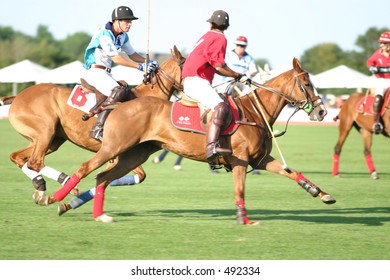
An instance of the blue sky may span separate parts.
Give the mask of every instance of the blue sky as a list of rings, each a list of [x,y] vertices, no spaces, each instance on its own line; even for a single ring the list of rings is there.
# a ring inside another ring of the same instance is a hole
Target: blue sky
[[[175,43],[180,50],[190,51],[198,38],[210,28],[206,21],[215,9],[223,9],[229,13],[231,25],[225,33],[231,49],[234,39],[239,35],[246,35],[249,41],[248,52],[256,58],[266,58],[274,69],[284,64],[290,65],[293,58],[301,56],[304,51],[320,43],[336,43],[344,50],[356,50],[355,41],[359,35],[363,34],[371,27],[390,28],[390,1],[348,0],[230,0],[150,0],[150,33],[149,46],[151,52],[168,52]],[[115,0],[33,0],[13,0],[11,1],[2,1],[0,12],[0,26],[12,26],[13,29],[31,35],[35,35],[39,24],[46,25],[56,39],[62,39],[71,34],[82,31],[92,34],[100,26],[110,19],[112,10],[119,5],[128,5],[140,19],[134,22],[129,34],[133,46],[141,52],[146,51],[148,34],[148,0],[119,1]]]

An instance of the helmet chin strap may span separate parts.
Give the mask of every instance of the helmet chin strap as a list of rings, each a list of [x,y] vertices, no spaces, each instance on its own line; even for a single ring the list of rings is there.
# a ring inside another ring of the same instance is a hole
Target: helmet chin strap
[[[118,26],[120,30],[124,33],[125,33],[127,32],[123,30],[120,24],[120,20],[117,20]]]

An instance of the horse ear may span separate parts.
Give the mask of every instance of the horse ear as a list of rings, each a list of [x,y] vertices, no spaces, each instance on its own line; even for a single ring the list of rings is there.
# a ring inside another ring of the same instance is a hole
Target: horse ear
[[[180,52],[177,48],[175,44],[173,47],[173,49],[171,49],[171,53],[173,57],[175,57],[180,60],[183,58],[182,54]]]
[[[302,72],[302,68],[299,60],[297,59],[299,58],[294,57],[293,62],[293,67],[295,71],[299,73],[300,72]]]

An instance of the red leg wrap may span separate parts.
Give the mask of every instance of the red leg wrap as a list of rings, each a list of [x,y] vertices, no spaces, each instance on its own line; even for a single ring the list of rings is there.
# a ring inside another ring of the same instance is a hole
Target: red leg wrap
[[[372,155],[371,154],[367,154],[365,157],[365,161],[369,172],[370,173],[374,172],[376,170],[372,159]]]
[[[53,198],[57,201],[62,201],[69,193],[80,181],[80,180],[74,173],[71,178],[65,183],[65,185],[56,192],[54,193]]]
[[[337,154],[333,154],[333,166],[332,175],[334,176],[339,174],[339,155]]]
[[[310,181],[305,177],[303,176],[301,172],[298,172],[297,174],[297,178],[295,180],[298,184],[301,180],[306,181]]]
[[[104,200],[104,196],[105,188],[102,186],[97,186],[94,198],[93,211],[93,218],[96,218],[104,214],[103,210]]]
[[[242,201],[238,201],[234,204],[236,204],[237,214],[236,212],[237,219],[237,223],[240,224],[248,224],[249,222],[249,220],[247,216],[247,212],[245,206],[245,201],[241,200]]]

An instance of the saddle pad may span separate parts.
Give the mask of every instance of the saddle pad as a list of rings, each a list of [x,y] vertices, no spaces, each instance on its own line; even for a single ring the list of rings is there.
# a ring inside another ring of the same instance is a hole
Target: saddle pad
[[[180,130],[189,131],[202,134],[206,134],[206,132],[203,128],[201,124],[200,115],[200,110],[198,106],[186,106],[179,102],[175,102],[172,106],[171,113],[171,122],[174,127]],[[234,101],[229,97],[228,100],[230,107],[232,111],[232,121],[226,129],[221,132],[221,135],[229,135],[233,134],[238,127],[240,125],[235,122],[239,119],[239,113],[238,108]]]
[[[89,113],[89,111],[96,103],[96,94],[91,92],[87,92],[83,91],[80,85],[76,85],[70,95],[67,101],[67,104],[72,107],[80,110],[86,113]]]
[[[366,115],[374,116],[373,106],[375,98],[373,95],[367,95],[367,97],[362,97],[359,101],[356,107],[356,111],[360,113],[364,113]],[[384,106],[382,106],[381,115],[383,115],[386,110],[386,105],[389,103],[390,99],[390,94],[385,95]]]

